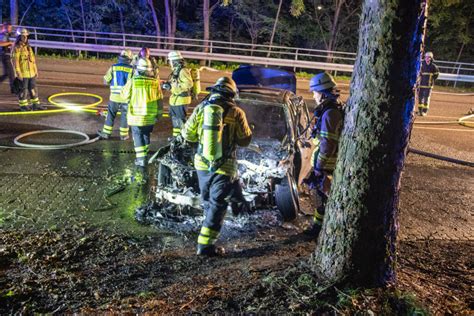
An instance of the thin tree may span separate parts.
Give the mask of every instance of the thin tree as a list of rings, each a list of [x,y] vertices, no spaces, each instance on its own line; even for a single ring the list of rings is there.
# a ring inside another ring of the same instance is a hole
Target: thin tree
[[[351,81],[350,96],[347,106],[337,165],[331,190],[322,231],[312,261],[313,268],[330,281],[337,282],[348,279],[361,286],[381,286],[395,280],[395,245],[398,227],[398,208],[400,181],[413,121],[414,96],[413,91],[420,65],[420,51],[423,37],[424,13],[422,0],[364,0],[359,35],[358,54]]]
[[[10,20],[12,25],[18,25],[18,13],[19,15],[18,8],[18,0],[10,0]]]
[[[157,41],[157,48],[160,48],[161,44],[161,37],[160,39],[161,34],[161,30],[158,18],[155,7],[154,8],[153,0],[147,0],[147,3],[150,7],[153,19],[153,22],[155,26]]]

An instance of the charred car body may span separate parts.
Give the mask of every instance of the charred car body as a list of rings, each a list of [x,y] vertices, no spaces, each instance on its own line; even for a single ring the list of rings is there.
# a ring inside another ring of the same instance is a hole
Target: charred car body
[[[303,140],[308,139],[307,130],[309,115],[307,107],[302,98],[287,90],[251,86],[239,85],[239,95],[236,99],[236,104],[245,111],[249,124],[253,130],[252,143],[247,147],[237,149],[237,156],[239,179],[242,189],[243,196],[252,209],[270,208],[277,207],[280,211],[284,220],[291,220],[295,218],[299,209],[298,194],[298,185],[310,169],[310,163],[312,148]],[[193,158],[196,150],[192,144],[181,144],[173,143],[160,149],[157,155],[157,185],[156,196],[157,202],[170,202],[181,208],[202,209],[197,175],[193,165]],[[235,201],[242,198],[242,194],[237,194],[231,198],[231,207],[237,207]]]

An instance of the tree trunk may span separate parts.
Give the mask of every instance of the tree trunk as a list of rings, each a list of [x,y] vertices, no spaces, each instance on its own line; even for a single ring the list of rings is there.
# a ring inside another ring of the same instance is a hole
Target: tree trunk
[[[209,53],[209,49],[210,29],[210,17],[211,13],[210,8],[210,0],[203,0],[203,33],[204,47],[203,52],[208,53]]]
[[[157,39],[157,48],[160,48],[161,44],[161,38],[160,40],[161,33],[161,29],[159,23],[159,22],[155,8],[153,2],[153,0],[147,0],[147,2],[150,7],[151,13],[152,13],[153,21],[155,26]]]
[[[423,37],[423,23],[425,19],[422,13],[421,0],[364,0],[359,37],[358,54],[351,82],[350,97],[346,111],[344,128],[340,142],[338,160],[322,230],[312,261],[314,270],[331,282],[350,281],[359,286],[383,286],[395,280],[395,245],[398,228],[398,207],[400,180],[413,120],[414,97],[413,90],[420,65],[420,50]]]
[[[267,57],[270,57],[271,49],[271,48],[273,44],[274,37],[276,30],[276,29],[278,22],[280,13],[283,0],[280,0],[277,12],[274,23],[271,35],[269,46],[269,50],[267,54]]]
[[[12,25],[18,25],[18,4],[18,0],[10,0],[10,20]]]
[[[170,6],[170,0],[166,0],[164,1],[165,5],[165,33],[168,38],[167,41],[166,39],[167,44],[167,48],[169,49],[171,45],[170,46],[171,39],[170,41],[169,37],[171,37],[171,31],[172,27],[171,26],[172,22],[172,18]]]
[[[347,1],[344,0],[339,0],[335,2],[335,11],[330,31],[330,34],[327,49],[328,51],[327,62],[332,62],[333,60],[333,55],[332,51],[334,51],[336,44],[336,40],[337,32],[339,24],[339,19],[341,12],[342,5]]]

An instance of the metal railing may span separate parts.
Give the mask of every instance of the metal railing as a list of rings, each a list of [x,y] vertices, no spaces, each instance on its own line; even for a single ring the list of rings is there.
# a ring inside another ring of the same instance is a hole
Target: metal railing
[[[357,53],[302,48],[245,43],[240,43],[220,41],[183,38],[171,38],[162,36],[73,30],[26,26],[30,33],[31,44],[35,49],[40,48],[108,53],[118,53],[125,47],[129,48],[136,53],[143,46],[149,47],[153,56],[166,56],[170,49],[180,50],[185,58],[201,60],[229,62],[278,66],[305,69],[315,69],[351,73]],[[444,61],[436,61],[441,73],[438,79],[458,82],[474,82],[474,64]]]

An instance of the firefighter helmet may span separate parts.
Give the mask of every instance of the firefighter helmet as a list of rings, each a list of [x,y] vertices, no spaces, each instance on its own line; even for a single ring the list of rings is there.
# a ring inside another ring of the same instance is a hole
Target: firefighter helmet
[[[181,60],[184,59],[182,55],[179,51],[172,51],[168,53],[168,60],[173,61],[177,60]]]
[[[138,61],[136,68],[137,70],[141,72],[150,71],[152,70],[152,66],[150,61],[148,59],[144,58],[140,58]]]
[[[432,59],[434,59],[434,56],[432,52],[426,52],[425,54],[425,58],[428,57]]]
[[[20,27],[20,29],[19,27],[16,31],[17,36],[23,35],[28,36],[30,35],[29,31],[25,28]]]
[[[216,83],[212,86],[208,88],[210,90],[216,92],[226,93],[231,94],[235,96],[237,93],[237,86],[234,80],[228,77],[222,77],[218,79],[217,79]]]
[[[126,58],[131,60],[133,57],[132,51],[129,49],[124,49],[126,50],[122,50],[120,54],[120,57]]]
[[[309,86],[310,86],[310,91],[314,91],[319,92],[335,87],[336,87],[336,83],[331,75],[326,72],[324,72],[316,75],[311,78]]]

